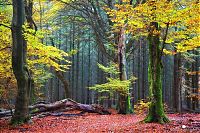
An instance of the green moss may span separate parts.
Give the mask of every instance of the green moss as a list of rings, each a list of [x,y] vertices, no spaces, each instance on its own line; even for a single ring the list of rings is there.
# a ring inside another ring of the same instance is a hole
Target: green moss
[[[127,114],[129,113],[129,114],[133,113],[133,107],[131,105],[131,100],[130,95],[128,95],[127,100],[127,111],[128,109]]]
[[[168,122],[169,122],[169,120],[166,116],[164,112],[164,108],[162,100],[162,72],[161,55],[161,51],[159,47],[160,42],[159,41],[159,36],[157,35],[153,35],[153,33],[150,33],[148,38],[149,42],[149,64],[148,73],[149,87],[149,91],[150,103],[148,115],[146,117],[144,121],[147,122],[157,122],[162,124]],[[158,27],[158,25],[156,22],[152,22],[154,23],[151,23],[153,28],[156,28],[157,31]]]
[[[34,109],[30,111],[31,114],[34,113],[38,112],[40,110],[37,108]]]
[[[26,117],[22,117],[18,118],[19,117],[13,117],[11,120],[10,124],[14,126],[22,125],[23,124],[28,122],[31,118],[30,116]]]

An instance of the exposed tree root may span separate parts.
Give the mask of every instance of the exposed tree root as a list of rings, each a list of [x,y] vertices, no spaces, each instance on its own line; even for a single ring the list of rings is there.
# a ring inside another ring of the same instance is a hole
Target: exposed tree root
[[[170,121],[165,115],[157,117],[153,117],[150,115],[148,115],[144,120],[145,123],[148,123],[157,122],[161,124],[164,124],[170,122]]]

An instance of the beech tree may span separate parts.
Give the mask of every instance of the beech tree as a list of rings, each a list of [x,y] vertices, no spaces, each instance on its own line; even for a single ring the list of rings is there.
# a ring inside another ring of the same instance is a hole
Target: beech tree
[[[199,41],[199,31],[193,28],[195,27],[199,27],[198,22],[198,18],[191,13],[195,13],[200,11],[198,11],[199,6],[198,2],[184,2],[163,0],[159,1],[151,0],[146,1],[144,4],[140,4],[134,7],[129,5],[129,0],[124,0],[122,4],[115,5],[118,9],[117,11],[113,10],[107,13],[114,18],[111,20],[116,24],[112,27],[115,29],[119,29],[126,24],[126,33],[130,33],[134,36],[139,37],[143,36],[147,36],[149,48],[149,66],[148,70],[149,90],[149,98],[151,103],[149,107],[149,112],[144,122],[155,122],[164,123],[169,121],[165,114],[162,99],[162,82],[161,78],[162,72],[162,62],[161,58],[165,52],[165,54],[176,54],[169,50],[165,49],[165,45],[174,43],[176,44],[177,52],[183,52],[194,49],[200,46]],[[174,32],[173,29],[175,27],[179,27],[179,31]]]
[[[25,11],[24,0],[13,0],[13,10],[12,29],[12,45],[13,43],[12,50],[12,65],[13,71],[17,81],[17,86],[18,88],[16,101],[15,108],[14,116],[12,118],[12,123],[23,123],[27,121],[28,121],[29,117],[28,106],[28,95],[29,85],[30,87],[28,80],[29,82],[29,73],[27,65],[27,43],[23,35],[23,27],[25,20]]]
[[[88,1],[90,0],[74,0],[73,2],[65,1],[60,0],[61,2],[66,4],[69,7],[75,10],[75,14],[85,19],[88,24],[91,28],[97,45],[98,45],[98,48],[102,53],[109,61],[107,62],[114,62],[119,65],[118,66],[118,70],[120,74],[119,74],[117,78],[121,81],[128,81],[128,78],[126,69],[127,65],[126,60],[126,47],[125,42],[126,44],[125,34],[123,29],[117,33],[109,32],[110,26],[111,28],[113,24],[110,19],[109,14],[105,19],[105,9],[102,7],[104,6],[108,7],[110,9],[114,9],[115,7],[114,3],[121,3],[122,1],[120,0],[116,2],[117,1],[112,0],[108,0],[108,2],[96,0]],[[130,104],[130,99],[129,86],[126,91],[126,95],[124,95],[124,90],[122,89],[123,90],[118,89],[117,92],[119,94],[118,101],[119,113],[124,114],[126,114],[132,112],[132,110]],[[107,48],[109,43],[115,43],[111,45],[114,45],[113,50]],[[114,34],[114,38],[109,38],[110,34]],[[90,60],[90,53],[89,55],[89,62]],[[110,83],[110,81],[107,82]]]
[[[41,88],[46,80],[51,77],[49,73],[49,68],[52,67],[55,71],[59,72],[63,72],[69,69],[70,63],[67,59],[69,54],[52,46],[47,46],[41,43],[43,37],[43,33],[39,29],[36,33],[37,27],[35,21],[33,21],[32,11],[32,7],[33,1],[28,2],[14,0],[12,4],[8,4],[13,7],[13,13],[8,10],[1,10],[0,36],[0,39],[3,45],[0,46],[0,60],[0,76],[1,84],[1,97],[6,98],[13,99],[17,94],[15,108],[15,112],[12,118],[12,123],[14,124],[26,122],[29,118],[28,111],[29,94],[33,95],[30,89],[32,83],[30,81],[34,79],[34,85],[35,89]],[[10,28],[10,17],[12,15],[12,25]],[[12,92],[12,96],[8,97],[10,92]],[[25,18],[28,20],[26,24]],[[5,9],[8,7],[5,5]],[[59,64],[60,61],[63,64]],[[12,52],[10,51],[12,47]],[[33,76],[33,79],[30,77]],[[3,81],[6,79],[6,82]]]

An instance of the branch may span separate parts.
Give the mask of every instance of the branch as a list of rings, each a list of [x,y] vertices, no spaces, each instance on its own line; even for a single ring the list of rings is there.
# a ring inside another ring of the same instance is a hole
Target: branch
[[[12,3],[0,3],[0,6],[8,5],[12,5]]]
[[[0,26],[3,26],[12,30],[12,27],[9,26],[2,23],[0,23]]]
[[[26,19],[31,21],[34,26],[35,30],[35,34],[37,30],[37,26],[33,19],[29,9],[26,5],[25,7],[26,15]]]
[[[32,18],[31,16],[31,20],[35,28],[35,33],[37,30],[37,26],[35,22]]]
[[[2,51],[9,48],[10,50],[11,48],[12,47],[8,46],[6,47],[5,47],[1,49],[0,50],[1,51]]]
[[[113,59],[112,55],[109,54],[104,45],[105,41],[107,41],[106,36],[106,31],[107,33],[105,22],[103,20],[102,16],[99,15],[99,11],[97,11],[101,9],[95,9],[100,7],[97,5],[100,4],[96,0],[97,8],[94,2],[89,0],[87,4],[87,1],[86,3],[82,1],[78,1],[78,0],[72,3],[69,3],[62,0],[55,0],[64,4],[65,4],[73,9],[77,10],[81,13],[80,17],[81,16],[87,21],[89,26],[92,28],[96,39],[95,39],[101,51],[108,59],[113,60]]]
[[[130,0],[130,5],[134,4],[133,3],[133,0]]]
[[[163,52],[163,50],[165,46],[166,41],[169,28],[169,22],[166,24],[166,28],[163,40],[161,52],[160,56],[162,56]]]

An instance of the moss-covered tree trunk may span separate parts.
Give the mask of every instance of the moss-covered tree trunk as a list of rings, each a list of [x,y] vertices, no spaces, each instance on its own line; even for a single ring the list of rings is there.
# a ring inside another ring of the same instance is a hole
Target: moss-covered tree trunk
[[[28,70],[26,64],[26,48],[27,50],[26,42],[23,36],[23,27],[22,27],[25,21],[25,15],[24,0],[13,0],[13,11],[12,30],[12,44],[13,42],[12,51],[12,66],[15,77],[16,77],[18,90],[16,99],[15,110],[14,114],[11,121],[12,124],[16,124],[23,123],[27,121],[29,117],[28,104],[28,89],[29,91],[28,79],[29,75]]]
[[[164,110],[162,98],[162,81],[161,77],[162,73],[161,54],[162,54],[160,47],[159,48],[160,43],[159,38],[159,34],[156,34],[158,29],[158,23],[156,22],[151,22],[150,26],[148,39],[149,41],[149,68],[148,72],[149,88],[149,95],[151,104],[150,105],[148,114],[146,118],[145,117],[145,122],[154,122],[165,123],[169,121],[164,112]]]
[[[119,72],[120,72],[119,77],[121,81],[126,80],[127,80],[126,65],[125,46],[125,37],[124,28],[121,28],[121,31],[119,32],[118,49],[118,56]],[[130,98],[129,89],[128,89],[125,95],[124,91],[123,93],[119,92],[119,104],[118,102],[119,112],[117,113],[124,114],[131,113],[133,112],[132,109],[130,102]]]

